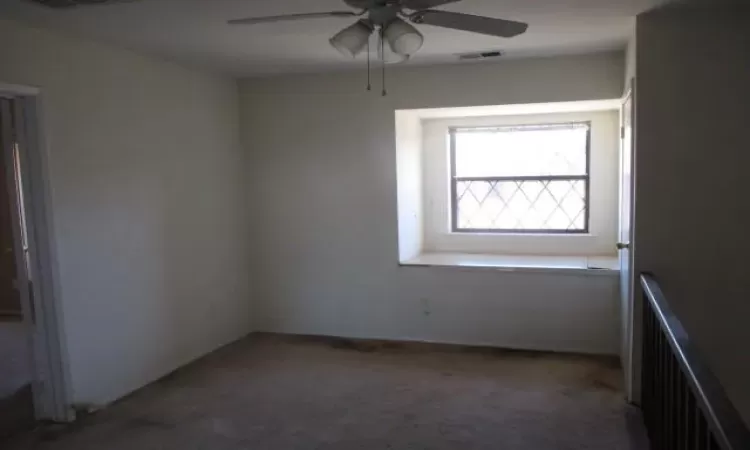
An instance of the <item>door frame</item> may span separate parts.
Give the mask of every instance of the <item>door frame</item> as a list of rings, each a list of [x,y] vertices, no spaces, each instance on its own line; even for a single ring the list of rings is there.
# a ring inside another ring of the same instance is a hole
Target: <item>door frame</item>
[[[16,106],[14,113],[17,123],[17,140],[22,150],[20,154],[23,197],[27,223],[28,244],[31,263],[29,278],[33,280],[31,290],[23,301],[24,321],[32,331],[29,346],[34,378],[32,384],[35,418],[63,422],[72,421],[75,417],[70,405],[71,392],[62,329],[59,277],[52,225],[51,192],[48,181],[48,150],[42,111],[42,91],[35,87],[0,83],[0,96],[13,99]]]
[[[640,330],[639,323],[636,318],[640,316],[637,300],[640,296],[639,286],[636,282],[637,270],[635,266],[635,238],[636,172],[636,88],[635,78],[631,78],[628,83],[622,99],[620,127],[624,126],[624,107],[627,100],[631,102],[630,109],[631,140],[629,149],[623,148],[623,141],[621,133],[621,152],[630,151],[631,178],[630,185],[630,232],[628,238],[629,247],[628,252],[630,271],[628,279],[629,286],[627,304],[627,315],[625,322],[627,327],[622,337],[625,345],[625,352],[622,363],[625,377],[625,384],[627,400],[631,403],[638,404],[640,400],[640,355],[637,345],[637,334]],[[622,166],[619,171],[623,172]]]

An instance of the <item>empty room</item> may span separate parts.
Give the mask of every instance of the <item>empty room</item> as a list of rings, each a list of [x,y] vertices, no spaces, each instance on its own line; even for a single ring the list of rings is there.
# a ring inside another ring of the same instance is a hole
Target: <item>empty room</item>
[[[748,306],[746,182],[750,10],[741,6],[658,0],[103,0],[8,0],[0,3],[0,245],[0,446],[3,450],[184,449],[647,449],[736,450],[750,448],[750,358],[746,347]]]

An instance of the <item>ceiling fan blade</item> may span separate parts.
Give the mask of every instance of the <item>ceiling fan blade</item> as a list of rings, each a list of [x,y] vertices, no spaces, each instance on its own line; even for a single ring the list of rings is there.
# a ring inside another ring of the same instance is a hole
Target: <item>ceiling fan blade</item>
[[[516,36],[525,32],[528,28],[528,24],[525,23],[493,18],[466,14],[435,10],[429,10],[425,11],[420,11],[409,16],[411,21],[418,24],[425,24],[483,34],[507,38]]]
[[[278,15],[274,16],[254,17],[230,20],[227,22],[231,25],[248,25],[264,23],[271,23],[283,21],[288,21],[308,19],[332,17],[341,17],[345,18],[356,17],[361,15],[350,11],[333,11],[331,12],[309,13],[296,14]]]
[[[401,4],[404,8],[419,11],[437,7],[443,5],[460,1],[461,0],[403,0]]]

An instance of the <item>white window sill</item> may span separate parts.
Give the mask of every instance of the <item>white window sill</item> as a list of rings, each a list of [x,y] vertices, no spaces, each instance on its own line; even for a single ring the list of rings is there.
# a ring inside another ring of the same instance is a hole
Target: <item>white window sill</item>
[[[619,261],[617,257],[555,256],[491,255],[454,253],[426,253],[406,261],[402,261],[399,265],[406,266],[480,268],[491,269],[508,272],[538,272],[579,273],[605,275],[617,275],[619,271]]]

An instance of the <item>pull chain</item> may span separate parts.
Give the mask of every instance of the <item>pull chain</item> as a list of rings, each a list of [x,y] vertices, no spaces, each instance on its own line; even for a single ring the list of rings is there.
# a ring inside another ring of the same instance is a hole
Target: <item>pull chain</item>
[[[371,58],[370,49],[370,40],[368,37],[367,44],[367,91],[371,91],[371,71],[370,62]]]
[[[384,31],[381,26],[380,33],[380,52],[381,56],[382,76],[382,95],[383,97],[387,96],[386,83],[386,68],[384,46]]]

